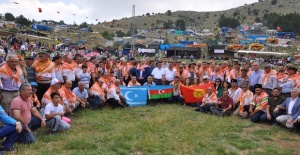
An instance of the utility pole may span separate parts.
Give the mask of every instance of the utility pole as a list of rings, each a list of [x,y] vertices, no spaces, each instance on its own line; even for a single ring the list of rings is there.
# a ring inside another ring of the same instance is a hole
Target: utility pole
[[[131,31],[131,50],[133,53],[135,42],[134,36],[135,34],[136,26],[135,11],[135,5],[133,5],[132,8],[132,16]]]

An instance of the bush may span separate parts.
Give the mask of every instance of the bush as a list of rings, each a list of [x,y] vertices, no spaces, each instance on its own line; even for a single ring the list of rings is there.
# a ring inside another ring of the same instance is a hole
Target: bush
[[[277,4],[277,0],[272,0],[271,3],[272,5],[276,5]]]

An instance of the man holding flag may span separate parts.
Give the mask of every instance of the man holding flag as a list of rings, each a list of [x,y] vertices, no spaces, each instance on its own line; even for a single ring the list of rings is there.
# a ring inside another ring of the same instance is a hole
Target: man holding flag
[[[174,86],[173,87],[173,93],[172,97],[170,97],[168,98],[168,102],[175,101],[173,100],[181,102],[183,101],[183,99],[180,88],[180,78],[177,76],[175,76],[174,79],[173,83],[172,81],[170,85]]]
[[[114,109],[118,107],[126,107],[129,105],[125,102],[127,101],[122,100],[122,97],[124,100],[124,98],[120,93],[120,81],[121,80],[118,79],[114,80],[113,84],[110,85],[108,91],[107,95],[107,99],[106,103],[112,107]]]

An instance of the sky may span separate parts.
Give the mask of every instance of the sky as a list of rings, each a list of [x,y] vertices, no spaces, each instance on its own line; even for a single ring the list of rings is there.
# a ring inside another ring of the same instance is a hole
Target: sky
[[[15,17],[21,15],[21,14],[30,19],[30,20],[34,19],[38,21],[45,19],[57,21],[64,20],[64,22],[68,24],[72,24],[75,22],[79,24],[85,21],[90,24],[93,23],[95,24],[99,22],[110,21],[114,19],[121,19],[125,17],[132,17],[132,6],[135,5],[135,15],[137,16],[148,13],[164,13],[168,10],[175,11],[196,11],[200,12],[207,11],[218,11],[225,10],[237,7],[246,4],[250,4],[259,1],[257,0],[188,0],[1,0],[0,5],[0,13],[4,14],[8,12],[12,13]],[[42,8],[42,13],[38,13],[38,8]],[[15,2],[19,4],[15,4]]]

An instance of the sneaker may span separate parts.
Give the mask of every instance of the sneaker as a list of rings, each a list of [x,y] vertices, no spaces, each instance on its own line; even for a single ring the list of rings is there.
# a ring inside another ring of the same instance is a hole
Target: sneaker
[[[10,153],[15,152],[18,150],[12,146],[8,148],[1,148],[0,151],[0,155],[5,152]]]
[[[59,132],[55,131],[51,131],[50,134],[53,135],[57,134]]]
[[[198,109],[195,109],[195,111],[200,112],[200,109],[196,108]]]

